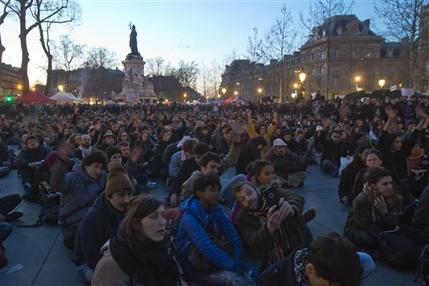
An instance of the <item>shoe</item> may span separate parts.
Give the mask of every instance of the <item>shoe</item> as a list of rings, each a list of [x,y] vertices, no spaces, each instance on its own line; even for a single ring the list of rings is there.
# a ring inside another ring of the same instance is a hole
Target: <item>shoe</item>
[[[147,189],[150,190],[157,188],[157,184],[156,182],[148,181],[148,183],[146,185]]]
[[[10,222],[8,223],[15,221],[23,216],[23,213],[18,211],[13,211],[15,212],[12,212],[6,215],[6,222]]]
[[[303,215],[302,215],[305,222],[307,223],[311,221],[315,218],[316,214],[316,212],[314,208],[312,208],[303,213]]]

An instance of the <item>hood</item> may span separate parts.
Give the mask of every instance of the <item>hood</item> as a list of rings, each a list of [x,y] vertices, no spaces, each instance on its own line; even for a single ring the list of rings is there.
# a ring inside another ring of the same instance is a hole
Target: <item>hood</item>
[[[122,219],[124,217],[124,213],[122,213],[113,208],[106,198],[105,197],[105,193],[103,190],[98,196],[93,205],[93,208],[105,214],[110,217],[118,218]]]
[[[95,182],[99,181],[103,179],[103,177],[106,177],[106,175],[105,171],[102,171],[98,180],[96,180],[88,175],[85,170],[82,164],[76,164],[75,166],[74,164],[72,171],[74,172],[85,181],[88,182]]]
[[[191,197],[181,203],[180,208],[180,209],[184,215],[186,213],[194,215],[204,226],[207,226],[212,218],[214,218],[219,211],[223,213],[223,211],[222,207],[218,204],[216,205],[208,212],[203,208],[198,198],[192,195]]]

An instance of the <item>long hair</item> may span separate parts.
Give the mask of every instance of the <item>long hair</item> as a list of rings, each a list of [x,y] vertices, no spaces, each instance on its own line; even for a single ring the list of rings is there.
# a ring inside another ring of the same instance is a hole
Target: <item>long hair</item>
[[[127,240],[130,247],[133,248],[144,243],[147,240],[141,230],[141,225],[140,223],[141,219],[149,215],[158,209],[162,204],[162,202],[149,195],[144,194],[134,197],[131,202],[129,209],[126,216],[122,222],[120,227],[120,231],[123,236]]]

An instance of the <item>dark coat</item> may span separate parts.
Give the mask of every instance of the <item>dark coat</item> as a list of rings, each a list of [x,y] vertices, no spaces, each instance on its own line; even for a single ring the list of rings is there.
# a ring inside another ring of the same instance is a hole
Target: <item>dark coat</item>
[[[103,171],[97,181],[89,176],[82,165],[76,165],[73,169],[73,171],[66,174],[64,191],[63,191],[61,199],[59,217],[59,223],[62,228],[72,228],[77,226],[81,221],[98,196],[104,189],[106,184],[107,174]]]
[[[286,285],[291,286],[296,286],[300,285],[296,282],[296,278],[294,270],[294,265],[293,263],[296,251],[294,251],[286,258],[282,261],[272,265],[262,272],[259,276],[257,286],[282,286]]]
[[[305,171],[307,167],[306,163],[305,158],[287,149],[285,155],[281,156],[277,155],[274,151],[274,147],[272,147],[266,155],[266,159],[272,162],[275,170],[275,173],[287,180],[289,175],[301,171]]]
[[[85,215],[79,226],[76,239],[73,256],[73,261],[78,265],[85,263],[92,269],[94,269],[98,261],[101,257],[100,249],[110,238],[117,230],[121,221],[122,221],[124,214],[119,212],[113,208],[106,198],[103,191],[98,197],[95,202]]]
[[[338,193],[339,199],[340,199],[345,196],[346,196],[350,199],[354,198],[354,186],[356,178],[360,170],[361,170],[366,166],[359,159],[355,158],[353,162],[351,163],[342,171],[338,188]]]
[[[266,266],[268,257],[268,251],[274,247],[275,237],[269,233],[266,225],[266,221],[255,215],[254,212],[242,209],[237,216],[237,220],[236,225],[241,235],[245,242],[250,248],[259,258],[264,260],[263,266]],[[291,205],[295,212],[295,216],[286,218],[283,222],[284,227],[287,233],[288,245],[283,246],[284,255],[287,255],[296,248],[305,246],[312,241],[312,236],[301,215],[304,204],[304,199],[300,196],[292,192],[280,190],[282,197]]]
[[[47,156],[48,154],[48,150],[42,147],[39,147],[39,148],[32,150],[25,149],[21,151],[14,161],[14,166],[19,169],[20,173],[21,174],[24,181],[29,181],[32,176],[34,175],[35,171],[35,169],[28,166],[28,164],[32,162],[36,162],[44,160]]]

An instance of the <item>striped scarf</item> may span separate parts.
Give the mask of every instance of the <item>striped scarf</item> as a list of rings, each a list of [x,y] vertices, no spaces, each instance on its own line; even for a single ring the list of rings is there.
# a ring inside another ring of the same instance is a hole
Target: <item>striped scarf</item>
[[[269,265],[273,264],[282,260],[285,259],[284,248],[289,249],[289,245],[290,245],[287,233],[285,224],[282,223],[280,229],[276,232],[272,248],[268,251],[266,264]],[[265,199],[260,195],[261,203],[261,207],[257,211],[250,213],[257,217],[264,226],[267,222],[267,216],[269,207],[267,204]]]

